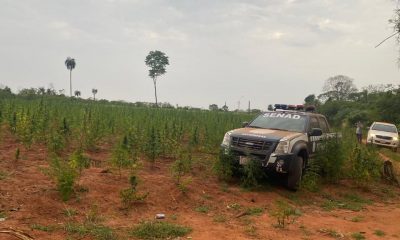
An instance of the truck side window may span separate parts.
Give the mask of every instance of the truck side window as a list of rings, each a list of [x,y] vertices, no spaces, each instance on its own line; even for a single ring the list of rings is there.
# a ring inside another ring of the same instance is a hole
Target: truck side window
[[[313,128],[320,128],[318,121],[319,120],[315,117],[310,117],[309,131],[310,130]]]
[[[326,118],[321,117],[317,118],[319,119],[319,124],[323,133],[329,133],[329,128],[327,123],[325,119]]]

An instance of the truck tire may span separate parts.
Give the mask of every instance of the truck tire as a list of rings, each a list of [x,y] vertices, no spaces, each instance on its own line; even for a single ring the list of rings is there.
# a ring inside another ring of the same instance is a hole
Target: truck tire
[[[297,156],[291,164],[290,169],[288,173],[287,180],[287,188],[291,190],[295,191],[299,188],[301,180],[303,169],[303,159],[301,156]]]

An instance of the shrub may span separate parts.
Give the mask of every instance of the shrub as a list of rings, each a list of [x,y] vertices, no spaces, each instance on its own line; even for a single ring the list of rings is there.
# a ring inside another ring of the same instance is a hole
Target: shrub
[[[246,188],[251,188],[259,186],[259,182],[266,176],[264,170],[261,166],[261,161],[258,159],[248,156],[250,158],[247,164],[244,165],[243,171],[243,175],[241,178],[241,185]]]
[[[227,181],[227,180],[231,180],[231,179],[235,172],[235,160],[233,154],[230,152],[225,153],[224,150],[221,149],[217,158],[214,165],[214,169],[219,179]]]
[[[60,193],[62,200],[65,201],[69,200],[71,196],[74,191],[74,186],[77,175],[76,171],[66,162],[56,156],[54,156],[50,164],[49,175],[54,178],[57,184],[57,188]]]
[[[29,113],[27,113],[22,112],[16,115],[18,119],[16,123],[16,132],[18,136],[18,137],[27,148],[28,148],[32,145],[33,137],[33,121]]]
[[[100,124],[100,119],[102,118],[98,116],[98,112],[93,108],[85,108],[83,116],[82,123],[80,131],[81,136],[81,144],[85,144],[83,146],[88,149],[93,150],[97,149],[96,148],[96,143],[101,139],[102,135],[102,124]]]
[[[37,230],[45,232],[52,232],[56,229],[55,228],[54,226],[48,226],[37,224],[33,224],[29,227],[31,227],[31,229]]]
[[[126,143],[126,145],[131,156],[131,159],[136,163],[139,157],[139,153],[141,152],[141,137],[140,132],[139,132],[135,129],[130,128],[124,140]]]
[[[382,168],[382,162],[380,159],[375,147],[367,147],[361,144],[358,144],[354,138],[354,134],[350,134],[350,131],[345,130],[343,133],[341,138],[333,138],[324,140],[318,147],[317,153],[314,159],[309,163],[309,167],[303,177],[301,185],[302,188],[310,191],[318,191],[320,182],[322,181],[334,183],[344,177],[348,177],[355,180],[359,184],[367,183],[378,179]]]
[[[97,240],[115,240],[119,238],[117,236],[112,229],[106,226],[99,224],[81,224],[73,222],[68,223],[64,225],[64,230],[69,234],[76,235],[80,237],[78,238],[73,238],[76,239],[81,239],[86,236],[92,236]]]
[[[195,146],[199,144],[199,131],[198,126],[195,126],[193,129],[192,134],[191,132],[189,144],[192,146]]]
[[[346,153],[344,147],[347,139],[335,137],[328,139],[324,140],[318,147],[317,145],[318,150],[315,157],[314,161],[315,161],[313,168],[314,171],[320,169],[320,173],[324,180],[330,182],[336,182],[340,179],[345,161],[346,157]]]
[[[320,166],[314,161],[309,164],[309,168],[307,169],[302,177],[300,188],[303,189],[313,192],[317,192],[320,188],[319,186],[321,181],[320,170]]]
[[[246,214],[251,215],[259,216],[263,214],[264,210],[264,208],[256,207],[249,207],[251,208],[247,208],[246,213]]]
[[[83,150],[81,149],[77,149],[79,150],[74,151],[72,155],[70,156],[69,163],[71,167],[79,171],[79,174],[81,174],[82,170],[86,168],[89,168],[90,164],[90,159],[83,155]]]
[[[340,209],[345,209],[353,211],[360,211],[368,204],[372,204],[372,201],[368,199],[365,199],[360,196],[356,194],[352,194],[346,193],[348,194],[343,194],[342,198],[334,198],[330,196],[326,196],[327,199],[323,202],[321,206],[324,210],[329,211],[339,208]]]
[[[362,240],[366,238],[365,237],[362,233],[358,232],[353,233],[351,235],[352,239],[358,240]]]
[[[63,149],[66,143],[65,135],[59,130],[58,131],[58,126],[56,126],[56,123],[52,123],[52,126],[49,128],[51,129],[49,134],[48,135],[46,140],[47,142],[46,143],[48,150],[52,153],[56,153],[56,154],[60,153]]]
[[[171,166],[171,171],[172,175],[175,179],[178,185],[179,185],[180,182],[182,177],[186,174],[190,172],[192,163],[191,155],[189,154],[184,154],[180,151],[179,155],[178,153],[178,158]]]
[[[197,212],[204,213],[208,213],[209,211],[209,207],[204,205],[202,205],[195,208],[196,213]]]
[[[101,220],[101,216],[99,214],[99,210],[98,205],[94,204],[92,205],[91,205],[89,210],[85,215],[85,224],[89,224],[93,225],[98,224]]]
[[[171,172],[173,177],[176,181],[176,183],[179,189],[184,193],[187,191],[188,186],[192,181],[191,177],[190,176],[185,178],[185,175],[189,173],[191,170],[192,164],[192,160],[191,153],[185,153],[185,154],[181,151],[180,150],[178,154],[178,158],[171,166]]]
[[[277,200],[275,209],[271,212],[271,215],[276,218],[277,224],[274,226],[281,228],[285,228],[286,225],[292,222],[294,222],[295,218],[293,217],[296,216],[296,210],[289,205],[286,201],[278,201]]]
[[[384,231],[380,230],[375,230],[374,233],[376,236],[382,237],[386,235],[386,233]]]
[[[89,227],[90,233],[91,235],[95,237],[96,240],[117,240],[118,238],[117,236],[111,228],[106,226],[100,225],[94,225]]]
[[[191,228],[187,227],[166,222],[149,221],[142,222],[134,228],[132,230],[130,234],[140,239],[150,240],[159,239],[172,239],[185,236],[192,231]]]
[[[132,156],[130,153],[127,141],[127,137],[125,136],[122,141],[115,146],[111,157],[111,164],[116,167],[118,168],[120,177],[121,177],[121,170],[122,168],[133,167],[135,162],[135,160],[131,158]]]
[[[149,193],[148,192],[143,194],[138,194],[136,190],[134,189],[128,188],[120,191],[121,203],[122,201],[123,208],[128,209],[130,209],[134,203],[141,202],[143,202],[147,197]]]
[[[120,191],[120,196],[123,207],[124,208],[126,209],[130,209],[134,203],[144,201],[147,197],[149,193],[148,192],[143,194],[138,194],[136,188],[138,181],[137,177],[135,175],[131,175],[129,178],[130,186],[131,184],[130,188],[124,189]]]
[[[214,165],[214,169],[219,179],[226,181],[232,180],[233,177],[240,177],[242,187],[251,188],[259,186],[259,182],[265,178],[266,176],[264,169],[261,166],[261,161],[257,158],[251,155],[246,156],[249,158],[248,163],[243,166],[239,164],[239,157],[234,155],[231,151],[226,152],[221,149],[219,153],[218,157]]]
[[[161,152],[161,145],[158,131],[153,127],[152,127],[150,131],[149,136],[146,143],[145,148],[145,153],[149,161],[153,164],[155,163],[156,158],[160,156]]]
[[[349,156],[349,176],[354,179],[355,179],[358,184],[366,184],[371,181],[379,179],[383,163],[378,154],[378,153],[374,147],[368,147],[357,145],[353,150]]]

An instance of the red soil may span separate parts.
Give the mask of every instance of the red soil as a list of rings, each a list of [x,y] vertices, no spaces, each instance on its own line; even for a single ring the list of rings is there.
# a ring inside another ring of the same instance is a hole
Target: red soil
[[[0,172],[7,173],[6,177],[0,181],[0,212],[6,213],[6,220],[0,222],[0,229],[10,227],[23,231],[36,239],[49,240],[67,239],[68,234],[61,228],[68,220],[64,213],[66,208],[77,210],[77,216],[73,217],[75,221],[83,222],[87,213],[96,205],[103,220],[102,224],[110,227],[118,233],[123,234],[140,221],[153,219],[156,213],[165,213],[167,221],[189,226],[194,230],[189,235],[193,239],[333,239],[322,229],[330,229],[344,234],[346,239],[350,239],[353,232],[362,232],[367,239],[400,239],[400,218],[399,189],[390,188],[391,198],[384,195],[380,197],[368,192],[359,192],[358,194],[373,200],[373,204],[358,212],[347,210],[323,211],[320,206],[323,201],[321,195],[302,192],[291,193],[283,188],[274,186],[262,191],[243,191],[236,183],[223,188],[220,182],[209,174],[199,171],[195,175],[187,193],[183,195],[176,187],[169,171],[171,160],[159,159],[154,169],[144,165],[138,173],[140,180],[139,191],[151,193],[144,203],[136,204],[131,211],[122,210],[119,193],[121,189],[128,187],[128,171],[123,171],[121,178],[116,170],[104,173],[106,163],[84,170],[78,184],[87,188],[88,192],[77,193],[72,199],[64,203],[60,198],[54,182],[42,172],[48,167],[46,147],[37,145],[28,150],[21,145],[9,133],[3,133],[0,146]],[[279,199],[284,199],[299,208],[303,213],[284,229],[273,227],[277,220],[268,213],[275,208],[275,202]],[[233,204],[239,204],[244,207],[258,207],[266,209],[260,216],[249,216],[235,217],[241,211],[226,207]],[[346,182],[339,185],[324,187],[323,191],[334,196],[339,193],[357,191]],[[91,158],[104,163],[109,157],[109,146],[105,146],[96,152],[87,153]],[[39,224],[45,226],[60,226],[55,231],[47,232],[31,229],[32,224]],[[208,213],[196,212],[195,208],[202,205],[210,207]],[[384,238],[374,235],[374,231],[379,229],[387,233]],[[17,161],[13,160],[18,146],[21,150],[21,159]],[[215,221],[215,216],[225,215],[226,220],[221,223]],[[0,240],[17,239],[9,235],[0,234]],[[358,223],[350,220],[358,215],[363,217]],[[87,236],[80,239],[93,239]]]

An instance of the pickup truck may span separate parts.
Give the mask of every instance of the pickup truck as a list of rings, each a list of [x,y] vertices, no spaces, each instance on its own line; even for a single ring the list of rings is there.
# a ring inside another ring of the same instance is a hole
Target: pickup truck
[[[244,122],[242,128],[232,130],[227,132],[224,137],[221,146],[225,154],[229,153],[233,155],[236,162],[243,166],[250,161],[260,161],[260,165],[265,169],[267,173],[277,173],[286,179],[286,186],[290,189],[297,190],[299,186],[303,172],[308,165],[309,161],[318,150],[318,146],[321,142],[323,138],[334,135],[331,131],[327,119],[323,115],[312,112],[284,110],[282,111],[270,111],[262,113],[250,122]]]

